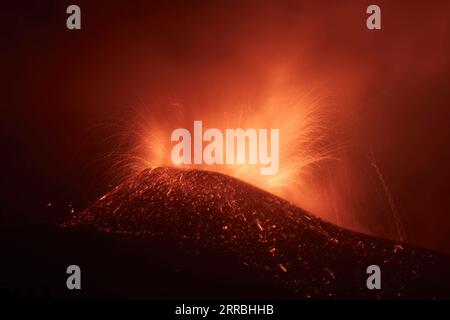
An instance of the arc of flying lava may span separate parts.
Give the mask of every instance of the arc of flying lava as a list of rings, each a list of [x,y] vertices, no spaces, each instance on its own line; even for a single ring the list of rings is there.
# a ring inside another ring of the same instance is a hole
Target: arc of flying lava
[[[301,94],[286,90],[268,94],[261,98],[245,103],[241,101],[221,101],[214,106],[208,105],[183,105],[177,102],[161,107],[140,108],[136,119],[132,121],[132,129],[125,136],[129,141],[126,145],[132,145],[125,152],[121,153],[115,167],[120,168],[123,176],[135,175],[148,168],[175,166],[171,160],[171,152],[173,145],[170,138],[174,128],[191,128],[194,121],[200,119],[209,126],[224,131],[228,128],[279,128],[279,170],[277,174],[264,176],[260,174],[258,165],[250,164],[182,164],[177,166],[185,168],[192,168],[223,173],[240,179],[291,201],[299,203],[297,196],[293,196],[306,188],[313,175],[314,169],[318,169],[326,160],[337,159],[336,152],[340,145],[330,139],[333,126],[332,120],[333,116],[329,107],[324,105],[320,98],[311,94]],[[245,148],[245,158],[249,159],[249,149]]]

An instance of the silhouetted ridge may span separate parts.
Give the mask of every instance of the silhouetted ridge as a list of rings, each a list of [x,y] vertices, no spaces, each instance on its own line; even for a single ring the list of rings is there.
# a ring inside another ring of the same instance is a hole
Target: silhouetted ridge
[[[423,249],[346,230],[326,222],[278,197],[232,177],[215,172],[169,168],[147,169],[140,174],[123,182],[84,211],[70,219],[64,226],[80,226],[113,233],[123,233],[148,237],[161,235],[173,237],[182,245],[186,241],[195,241],[199,255],[206,248],[235,254],[242,263],[281,282],[300,297],[420,297],[450,296],[450,287],[448,277],[450,270],[448,258]],[[368,290],[366,286],[366,267],[372,264],[378,264],[382,270],[382,290]]]

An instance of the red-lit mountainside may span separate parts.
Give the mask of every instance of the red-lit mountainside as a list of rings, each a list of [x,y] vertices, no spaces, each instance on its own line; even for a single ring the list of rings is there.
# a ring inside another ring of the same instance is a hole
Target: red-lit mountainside
[[[265,277],[274,280],[299,298],[415,298],[450,297],[450,265],[448,257],[420,248],[406,244],[373,237],[343,229],[318,218],[284,200],[237,179],[215,172],[169,168],[147,169],[140,174],[123,182],[88,208],[65,223],[65,227],[83,227],[115,234],[125,234],[147,238],[162,236],[171,238],[181,246],[185,243],[194,243],[194,255],[211,250],[234,256],[243,265]],[[367,267],[373,264],[380,266],[382,274],[382,290],[367,290],[366,280],[369,276],[366,272]],[[220,274],[220,270],[211,270],[211,272]]]

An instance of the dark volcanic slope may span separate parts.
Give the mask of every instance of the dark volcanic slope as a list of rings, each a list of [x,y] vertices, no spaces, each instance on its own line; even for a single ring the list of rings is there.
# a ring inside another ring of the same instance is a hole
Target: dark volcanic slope
[[[208,250],[235,256],[244,265],[268,279],[275,280],[299,297],[340,298],[415,298],[450,297],[450,263],[448,257],[409,245],[376,238],[346,230],[320,220],[301,209],[277,197],[236,179],[222,174],[204,171],[169,168],[156,168],[143,172],[135,178],[122,183],[83,212],[70,219],[64,226],[82,226],[112,233],[122,233],[142,236],[148,238],[164,235],[175,239],[181,247],[187,242],[195,244],[195,254],[199,255]],[[366,286],[366,268],[372,264],[380,265],[382,273],[382,290],[368,290]],[[211,272],[220,273],[217,268]]]

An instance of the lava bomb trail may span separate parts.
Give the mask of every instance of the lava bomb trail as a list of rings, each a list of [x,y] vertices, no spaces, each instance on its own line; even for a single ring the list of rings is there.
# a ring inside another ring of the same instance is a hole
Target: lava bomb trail
[[[84,211],[74,216],[62,225],[66,228],[81,227],[110,233],[144,237],[148,239],[162,235],[174,238],[181,247],[187,241],[195,243],[195,253],[201,255],[204,250],[213,250],[235,255],[241,263],[265,277],[276,281],[299,298],[450,298],[450,283],[447,276],[450,271],[450,260],[447,256],[407,244],[373,237],[341,228],[322,220],[278,197],[237,179],[220,173],[199,170],[159,167],[145,170],[135,177],[127,179]],[[373,264],[380,266],[382,273],[382,290],[369,290],[366,285],[367,267]]]

